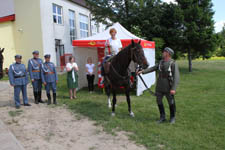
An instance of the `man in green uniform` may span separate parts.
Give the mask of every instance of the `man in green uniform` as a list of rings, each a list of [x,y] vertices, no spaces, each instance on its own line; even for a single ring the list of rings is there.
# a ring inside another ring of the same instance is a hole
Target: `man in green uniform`
[[[157,102],[160,114],[160,118],[158,122],[159,123],[165,122],[166,120],[164,106],[162,100],[165,95],[167,99],[169,104],[170,114],[170,123],[175,123],[175,115],[176,109],[174,95],[175,95],[177,86],[179,82],[179,71],[177,63],[171,58],[174,53],[174,52],[171,48],[167,47],[166,47],[163,52],[163,58],[159,63],[152,67],[138,72],[138,74],[144,73],[143,74],[149,73],[154,71],[158,71],[158,75],[156,87],[156,92]]]

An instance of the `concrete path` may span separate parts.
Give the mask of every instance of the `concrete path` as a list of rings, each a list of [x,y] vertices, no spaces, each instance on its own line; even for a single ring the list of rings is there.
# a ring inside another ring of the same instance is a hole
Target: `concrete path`
[[[0,150],[24,150],[24,148],[23,147],[12,133],[0,119]],[[13,102],[8,100],[3,99],[3,97],[12,94],[11,92],[5,92],[9,90],[10,86],[8,82],[9,81],[3,81],[2,83],[1,81],[0,92],[1,93],[0,100],[0,108],[6,106],[13,106]],[[8,93],[6,95],[2,94],[4,93]]]
[[[15,137],[11,132],[4,124],[0,119],[0,150],[25,150],[18,140]]]

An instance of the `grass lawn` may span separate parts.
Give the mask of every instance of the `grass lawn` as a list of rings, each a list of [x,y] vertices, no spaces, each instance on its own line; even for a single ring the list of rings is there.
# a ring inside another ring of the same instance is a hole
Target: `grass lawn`
[[[9,80],[8,75],[3,75],[5,76],[1,79],[0,80],[1,81],[5,81]]]
[[[201,61],[193,61],[193,73],[189,73],[188,70],[187,61],[178,61],[179,67],[180,67],[181,79],[177,92],[176,99],[177,111],[176,124],[170,125],[168,122],[163,124],[157,124],[156,121],[159,117],[158,109],[155,101],[155,97],[146,92],[141,96],[137,97],[133,94],[131,98],[133,111],[135,114],[135,118],[128,117],[127,104],[125,100],[125,96],[121,94],[118,97],[119,101],[115,117],[111,117],[111,110],[107,106],[106,96],[99,90],[92,94],[88,93],[86,87],[78,92],[78,99],[73,101],[69,100],[67,87],[66,84],[66,75],[60,76],[60,81],[58,86],[59,96],[59,102],[67,105],[70,110],[88,117],[92,120],[96,121],[96,125],[102,125],[105,131],[113,134],[117,131],[126,131],[130,132],[129,137],[138,143],[146,146],[150,150],[225,150],[225,60],[211,60]],[[168,120],[169,118],[169,112],[167,102],[165,98],[164,101]]]

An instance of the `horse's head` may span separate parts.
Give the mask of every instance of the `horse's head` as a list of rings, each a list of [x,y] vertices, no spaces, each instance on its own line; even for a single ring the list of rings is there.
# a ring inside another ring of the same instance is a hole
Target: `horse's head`
[[[146,58],[144,54],[144,53],[143,49],[141,45],[141,40],[137,43],[134,42],[134,40],[132,40],[131,49],[132,53],[131,51],[131,59],[136,63],[142,68],[145,69],[149,66]]]

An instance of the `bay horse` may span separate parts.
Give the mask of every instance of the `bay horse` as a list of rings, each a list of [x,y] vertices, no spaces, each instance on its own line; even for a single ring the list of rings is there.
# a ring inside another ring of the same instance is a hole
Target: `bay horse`
[[[116,89],[121,87],[122,86],[124,87],[128,106],[129,115],[134,118],[134,114],[131,109],[130,94],[130,88],[131,90],[130,83],[130,77],[128,69],[129,66],[131,61],[132,61],[137,64],[144,69],[148,67],[148,63],[145,57],[143,49],[141,45],[141,40],[137,43],[132,40],[131,39],[131,44],[126,47],[123,49],[116,55],[112,58],[110,62],[107,62],[104,64],[105,68],[106,68],[107,63],[108,63],[108,72],[105,72],[104,81],[104,85],[106,93],[108,97],[108,106],[111,107],[110,92],[112,91],[113,96],[112,103],[113,101],[112,108],[112,116],[115,116],[115,107],[117,99],[116,98]]]
[[[0,79],[4,78],[3,77],[3,63],[4,57],[3,56],[4,48],[0,48]]]

